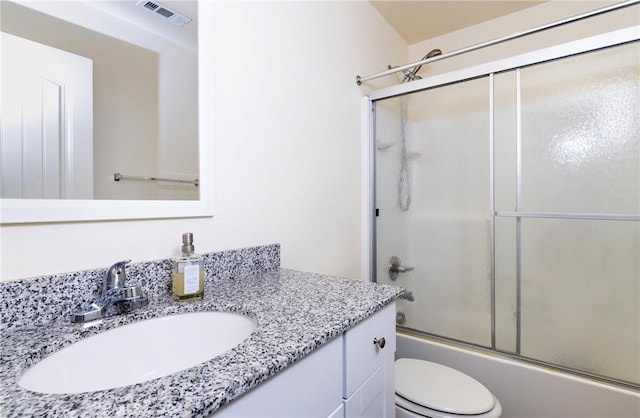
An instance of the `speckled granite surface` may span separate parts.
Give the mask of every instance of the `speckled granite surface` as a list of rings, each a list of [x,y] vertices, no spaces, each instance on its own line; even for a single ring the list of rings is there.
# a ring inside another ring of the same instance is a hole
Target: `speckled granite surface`
[[[12,417],[34,416],[45,417],[94,417],[117,416],[155,417],[162,416],[199,417],[207,415],[311,352],[382,308],[402,292],[401,288],[294,271],[279,268],[280,246],[273,245],[207,254],[205,263],[207,278],[204,301],[176,303],[171,300],[168,291],[169,260],[132,265],[127,272],[129,283],[142,284],[149,291],[151,302],[149,306],[133,313],[105,319],[100,324],[87,328],[69,323],[65,315],[82,301],[77,300],[78,294],[86,294],[88,288],[96,294],[104,269],[0,284],[2,346],[0,352],[0,415]],[[26,368],[55,351],[79,340],[120,325],[164,315],[209,310],[237,312],[257,318],[258,326],[248,339],[236,347],[205,363],[169,376],[134,385],[109,390],[79,394],[40,394],[25,390],[17,385],[17,379]]]

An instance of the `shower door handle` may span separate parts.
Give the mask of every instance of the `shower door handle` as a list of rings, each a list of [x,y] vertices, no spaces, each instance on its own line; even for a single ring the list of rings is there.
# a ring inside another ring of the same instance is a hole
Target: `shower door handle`
[[[397,280],[398,274],[408,272],[414,270],[415,267],[411,266],[403,266],[400,259],[396,256],[391,256],[390,263],[388,269],[389,275],[392,281]]]

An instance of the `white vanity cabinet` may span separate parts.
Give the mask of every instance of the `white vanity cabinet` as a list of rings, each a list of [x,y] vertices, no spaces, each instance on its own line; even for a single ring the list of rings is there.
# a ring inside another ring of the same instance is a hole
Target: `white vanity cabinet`
[[[304,358],[214,413],[214,417],[293,417],[324,417],[335,418],[370,417],[394,417],[394,356],[396,344],[395,337],[395,303],[391,303],[382,310]],[[384,338],[384,342],[374,344]]]

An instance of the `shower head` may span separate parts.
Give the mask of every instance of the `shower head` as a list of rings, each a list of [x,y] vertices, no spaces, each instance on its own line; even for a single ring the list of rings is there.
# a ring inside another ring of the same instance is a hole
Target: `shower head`
[[[422,69],[422,65],[414,67],[412,70],[407,70],[403,72],[404,76],[402,82],[408,82],[413,81],[417,79],[421,79],[422,78],[416,74]],[[439,49],[433,49],[426,54],[421,60],[422,61],[442,54],[442,51]]]
[[[423,60],[426,59],[443,54],[441,53],[443,52],[439,49],[432,49],[428,54],[423,57]]]

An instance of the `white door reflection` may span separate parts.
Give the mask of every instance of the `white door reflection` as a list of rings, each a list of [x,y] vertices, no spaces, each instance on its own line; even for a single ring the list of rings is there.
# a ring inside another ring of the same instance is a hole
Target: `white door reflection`
[[[1,134],[2,163],[0,167],[2,178],[1,198],[51,199],[68,198],[93,199],[93,137],[92,60],[55,48],[2,32],[2,99],[3,117],[0,123]]]

